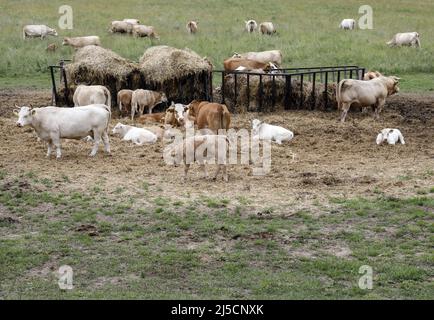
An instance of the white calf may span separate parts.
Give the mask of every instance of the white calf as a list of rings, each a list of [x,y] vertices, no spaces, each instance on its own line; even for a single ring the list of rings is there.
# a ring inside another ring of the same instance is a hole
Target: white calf
[[[377,146],[387,140],[388,144],[394,145],[399,142],[402,144],[406,144],[405,143],[402,133],[397,129],[386,128],[381,131],[378,135],[376,139]]]
[[[252,122],[252,130],[253,138],[264,140],[271,140],[281,145],[282,141],[289,141],[293,139],[294,135],[291,131],[286,129],[279,126],[270,125],[262,122],[255,118]]]
[[[140,146],[144,144],[144,143],[148,143],[152,144],[156,142],[158,138],[155,134],[150,131],[145,129],[127,125],[125,125],[118,123],[111,132],[114,134],[119,134],[123,141],[131,141],[135,144]]]

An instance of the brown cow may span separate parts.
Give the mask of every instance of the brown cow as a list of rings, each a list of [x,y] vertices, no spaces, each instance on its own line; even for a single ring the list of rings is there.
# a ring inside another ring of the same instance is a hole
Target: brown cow
[[[133,91],[127,89],[123,89],[118,92],[117,97],[117,102],[121,115],[131,114],[131,103]]]
[[[148,109],[148,113],[151,114],[154,107],[158,104],[162,102],[167,102],[167,98],[165,94],[166,93],[153,91],[149,90],[138,89],[133,92],[132,96],[131,111],[131,117],[132,121],[137,110],[139,115],[139,116],[143,115],[144,108],[147,107]]]
[[[195,34],[198,30],[198,22],[196,21],[189,21],[186,26],[187,32],[190,34]]]
[[[218,133],[218,129],[223,129],[228,130],[230,125],[231,117],[226,105],[217,103],[211,103],[207,101],[201,101],[193,100],[190,104],[188,108],[188,115],[191,120],[194,120],[194,123],[197,124],[199,130],[206,128],[206,127]]]
[[[248,70],[261,69],[265,71],[267,71],[273,68],[274,67],[275,68],[274,64],[270,63],[265,63],[254,60],[244,58],[232,57],[227,59],[223,62],[223,63],[225,71],[233,71],[239,68],[243,70]]]
[[[149,122],[165,123],[164,122],[165,117],[166,113],[164,112],[160,112],[162,113],[146,114],[139,117],[138,116],[137,122],[143,124]]]

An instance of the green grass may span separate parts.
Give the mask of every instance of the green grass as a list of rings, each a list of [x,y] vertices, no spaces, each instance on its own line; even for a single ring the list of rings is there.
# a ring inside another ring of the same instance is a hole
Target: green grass
[[[281,215],[278,206],[257,213],[240,202],[235,206],[228,199],[214,198],[202,198],[177,200],[160,196],[131,196],[114,193],[101,194],[88,190],[62,193],[42,179],[24,177],[1,182],[0,207],[5,208],[0,226],[0,298],[39,298],[56,299],[93,298],[202,299],[206,298],[269,299],[336,299],[431,299],[433,294],[434,238],[434,198],[430,194],[402,199],[388,197],[344,199],[331,199],[327,210],[313,214],[306,208],[291,216]],[[69,291],[59,290],[55,271],[64,263],[74,269],[74,289]],[[373,267],[373,290],[363,290],[358,287],[359,269],[363,264]],[[40,188],[47,188],[41,195]]]
[[[209,58],[217,68],[222,68],[222,61],[234,52],[257,51],[277,48],[284,53],[283,66],[308,66],[354,64],[400,76],[402,80],[402,91],[434,91],[434,25],[432,19],[434,4],[431,0],[422,0],[415,3],[402,0],[382,0],[372,3],[373,9],[374,29],[347,32],[337,28],[342,18],[359,18],[358,9],[361,3],[355,0],[331,0],[326,3],[317,0],[295,1],[276,0],[271,3],[256,0],[247,2],[217,0],[213,1],[186,0],[162,2],[150,2],[139,0],[124,1],[121,7],[114,0],[75,1],[71,4],[74,11],[74,30],[59,30],[59,38],[51,38],[42,41],[35,39],[25,41],[21,39],[22,26],[31,23],[45,23],[57,28],[59,6],[65,3],[60,0],[44,0],[38,1],[19,0],[1,3],[0,8],[0,29],[2,58],[0,62],[0,85],[8,87],[22,86],[49,87],[48,65],[55,63],[61,58],[71,58],[73,49],[59,45],[63,36],[100,35],[103,45],[129,59],[137,61],[147,47],[158,44],[165,44],[180,48],[188,47]],[[124,17],[136,17],[146,24],[156,26],[162,40],[152,42],[148,39],[136,39],[123,35],[113,35],[107,32],[110,21],[122,19]],[[385,43],[396,33],[417,30],[421,35],[422,49],[406,48],[388,48]],[[278,31],[276,36],[249,35],[243,32],[244,20],[253,18],[259,21],[273,21]],[[184,24],[191,19],[198,19],[201,32],[194,36],[187,35]],[[54,42],[61,47],[54,55],[45,52],[46,44]]]

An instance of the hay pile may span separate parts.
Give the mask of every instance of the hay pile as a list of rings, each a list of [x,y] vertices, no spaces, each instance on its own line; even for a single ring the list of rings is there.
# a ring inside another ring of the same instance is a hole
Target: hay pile
[[[258,111],[260,103],[260,75],[251,75],[249,82],[249,90],[247,87],[247,74],[237,74],[237,90],[235,98],[235,74],[230,74],[225,77],[224,93],[225,97],[225,102],[231,110],[235,112]],[[311,82],[307,81],[303,81],[302,89],[300,80],[291,79],[291,90],[288,99],[289,109],[311,109],[326,110],[325,106],[327,101],[328,109],[337,109],[336,96],[336,84],[332,83],[327,85],[327,97],[324,91],[324,83],[315,82],[315,97],[313,97],[313,87]],[[262,111],[266,112],[284,109],[285,103],[286,80],[284,76],[274,76],[275,87],[274,96],[275,107],[273,109],[273,77],[262,72],[256,70],[255,73],[263,73],[262,80],[262,90],[263,94],[262,101]],[[221,89],[214,93],[214,101],[221,102]]]
[[[132,88],[137,89],[140,85],[140,72],[136,64],[118,55],[112,51],[98,46],[91,45],[81,48],[75,53],[72,63],[65,66],[67,76],[68,86],[73,91],[76,84],[99,85],[104,85],[109,89],[112,95],[112,101],[116,101],[116,95],[119,90],[123,88]]]
[[[169,100],[173,100],[183,103],[188,103],[195,99],[206,99],[206,92],[209,89],[212,67],[210,62],[189,49],[182,50],[166,46],[155,46],[146,50],[139,62],[139,68],[144,80],[146,86],[153,90],[164,91]]]
[[[87,46],[80,49],[75,53],[72,63],[65,66],[67,76],[68,88],[59,88],[60,95],[70,106],[72,102],[72,94],[77,84],[98,85],[104,85],[110,90],[113,102],[116,101],[117,92],[122,89],[130,89],[134,90],[140,88],[151,90],[164,91],[168,99],[182,103],[188,103],[195,99],[205,99],[210,87],[210,83],[212,67],[208,60],[204,59],[189,49],[181,50],[165,46],[158,46],[147,49],[141,58],[138,64],[123,58],[112,51],[98,46]],[[69,97],[64,98],[67,91]]]

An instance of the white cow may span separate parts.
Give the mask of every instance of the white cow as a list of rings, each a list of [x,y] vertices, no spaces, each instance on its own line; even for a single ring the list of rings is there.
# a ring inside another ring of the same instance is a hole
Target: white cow
[[[56,30],[45,25],[25,25],[23,29],[23,39],[25,39],[28,37],[40,37],[42,41],[47,35],[59,36]]]
[[[353,19],[343,19],[340,24],[339,28],[346,30],[353,30],[355,29],[356,21]]]
[[[290,130],[284,128],[279,126],[271,125],[264,123],[257,119],[252,120],[252,133],[254,139],[266,140],[270,140],[274,141],[279,144],[282,144],[282,141],[289,141],[293,139],[294,135]]]
[[[245,28],[248,33],[252,33],[257,30],[257,28],[258,26],[256,21],[254,20],[247,20],[249,21],[245,21]]]
[[[17,126],[22,127],[28,125],[34,128],[39,138],[48,144],[47,158],[51,155],[53,146],[56,146],[56,156],[58,160],[61,156],[61,144],[60,142],[62,138],[71,139],[81,139],[87,136],[92,132],[94,139],[94,145],[90,156],[95,156],[98,150],[99,144],[102,139],[106,153],[110,154],[110,149],[108,133],[108,128],[110,120],[110,109],[104,105],[89,105],[89,106],[70,108],[47,107],[30,109],[32,108],[24,106],[14,112],[18,117]]]
[[[394,145],[399,142],[402,144],[405,144],[405,142],[402,134],[399,129],[395,129],[387,128],[381,131],[378,135],[376,139],[377,146],[387,140],[388,144]]]
[[[251,60],[253,60],[264,63],[268,63],[271,62],[276,65],[280,66],[282,63],[282,54],[280,50],[268,50],[270,51],[254,52],[250,52],[239,54],[235,52],[233,56],[233,58],[243,58]]]
[[[136,25],[140,23],[140,20],[136,19],[132,19],[126,18],[128,19],[123,19],[123,22],[126,22],[133,25]]]
[[[406,33],[399,33],[395,34],[391,41],[390,41],[386,43],[390,46],[406,46],[419,47],[421,46],[420,41],[420,37],[419,33],[415,32],[408,32]]]
[[[119,123],[118,122],[112,131],[113,134],[117,134],[125,141],[131,141],[135,144],[140,146],[144,144],[144,143],[148,143],[152,144],[156,142],[158,138],[157,135],[150,131],[145,129]]]
[[[80,106],[84,106],[94,104],[103,104],[107,106],[111,107],[111,95],[109,90],[105,86],[97,85],[85,86],[87,85],[79,85],[76,89],[73,96],[74,107]]]

